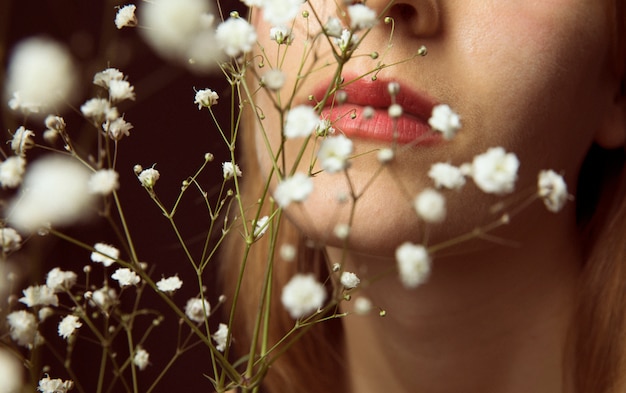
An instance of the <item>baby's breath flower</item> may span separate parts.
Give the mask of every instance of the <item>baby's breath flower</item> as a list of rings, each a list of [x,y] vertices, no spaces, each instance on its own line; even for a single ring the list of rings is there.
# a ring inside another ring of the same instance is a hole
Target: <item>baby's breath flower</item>
[[[311,136],[311,134],[318,124],[320,119],[312,106],[302,105],[293,108],[287,112],[284,130],[284,134],[286,138],[294,138]]]
[[[218,25],[216,32],[216,39],[219,46],[223,49],[227,56],[236,57],[244,53],[250,52],[256,42],[257,38],[256,32],[253,26],[248,23],[245,19],[239,17],[235,18],[232,17]]]
[[[118,297],[117,293],[115,289],[105,286],[93,292],[89,298],[91,301],[92,306],[98,307],[105,312],[118,303]]]
[[[206,318],[210,315],[211,308],[209,303],[206,299],[194,298],[190,298],[186,304],[185,309],[185,313],[189,319],[195,322],[199,323],[204,322]]]
[[[363,29],[368,29],[373,27],[377,24],[378,20],[376,13],[374,10],[361,3],[357,3],[349,6],[347,10],[350,20],[350,27],[355,31]]]
[[[263,216],[258,219],[255,224],[255,228],[253,234],[254,239],[258,239],[265,234],[265,233],[269,227],[268,223],[269,219],[269,217],[267,216]]]
[[[27,150],[31,149],[35,145],[34,138],[35,134],[33,131],[29,130],[22,126],[20,126],[13,135],[11,142],[11,148],[15,153],[17,155],[21,156],[25,156]]]
[[[82,324],[77,316],[73,315],[66,315],[61,321],[58,326],[58,333],[62,338],[67,339],[72,335],[73,335],[76,330],[82,326]]]
[[[517,179],[517,171],[519,167],[519,161],[515,154],[506,152],[501,146],[488,149],[485,153],[475,156],[472,163],[472,177],[477,186],[483,191],[487,193],[498,194],[510,193],[514,190],[515,182]]]
[[[158,290],[165,292],[172,293],[181,288],[183,283],[181,279],[177,276],[172,276],[167,278],[163,278],[156,283]]]
[[[114,79],[109,82],[109,97],[112,102],[119,102],[127,99],[131,100],[135,100],[135,96],[134,87],[129,82],[125,80],[120,80]]]
[[[102,263],[106,267],[110,266],[119,258],[120,252],[118,249],[111,245],[103,243],[97,243],[93,246],[95,251],[91,253],[91,261],[98,263]]]
[[[40,380],[38,386],[37,390],[43,393],[66,393],[73,388],[74,383],[70,380],[64,381],[60,379],[51,379],[48,375]]]
[[[431,262],[427,250],[423,246],[413,244],[409,242],[405,242],[397,248],[395,253],[397,265],[401,281],[406,288],[414,288],[425,282],[429,275]]]
[[[459,189],[464,186],[466,181],[461,169],[447,163],[436,163],[431,166],[428,175],[435,183],[435,187],[440,188],[442,187],[450,189]]]
[[[348,159],[353,149],[352,141],[343,135],[341,134],[336,136],[328,137],[322,141],[317,156],[320,161],[320,164],[323,170],[329,173],[336,173],[346,168],[349,163]]]
[[[207,88],[208,89],[204,89],[196,91],[194,104],[198,104],[198,109],[200,110],[204,107],[209,108],[212,106],[217,104],[219,97],[216,92],[212,90]]]
[[[391,104],[388,109],[388,113],[391,118],[396,119],[403,115],[403,108],[398,104]]]
[[[18,358],[8,350],[0,349],[0,381],[2,381],[2,387],[0,388],[0,392],[7,393],[14,393],[23,392],[22,386],[23,368]]]
[[[115,190],[119,189],[119,174],[113,169],[102,169],[93,173],[90,178],[88,184],[89,192],[93,194],[109,195]]]
[[[291,279],[283,288],[281,296],[281,302],[292,318],[296,319],[307,316],[322,306],[327,296],[324,286],[317,281],[313,275],[309,274],[296,274]]]
[[[22,239],[18,232],[14,229],[9,227],[0,228],[0,247],[2,247],[2,252],[7,253],[18,250],[21,247]]]
[[[324,31],[327,36],[337,38],[341,37],[342,31],[345,29],[338,17],[328,17],[327,21],[324,26]]]
[[[23,157],[19,156],[10,156],[0,164],[0,183],[2,186],[2,188],[14,188],[20,185],[22,181],[23,176],[25,172],[26,165],[26,161]]]
[[[124,74],[116,68],[108,68],[95,74],[93,80],[93,84],[100,86],[104,88],[109,89],[110,83],[112,81],[120,81],[124,79]]]
[[[122,288],[128,286],[137,285],[142,279],[133,271],[128,268],[118,268],[110,277],[117,281]]]
[[[28,307],[43,306],[47,306],[51,305],[57,307],[58,305],[58,298],[54,290],[46,285],[39,285],[35,286],[30,286],[22,291],[24,296],[18,300],[22,303]]]
[[[341,276],[340,281],[343,286],[347,289],[351,289],[355,288],[360,284],[360,280],[357,275],[351,272],[346,272],[344,271]]]
[[[291,29],[283,26],[277,26],[270,28],[270,39],[277,42],[280,46],[282,44],[286,45],[290,45],[293,41],[294,37]]]
[[[7,321],[9,325],[11,339],[15,341],[18,345],[26,347],[35,346],[38,344],[37,320],[35,315],[25,310],[21,310],[15,311],[7,315]]]
[[[315,129],[315,135],[320,137],[324,137],[335,133],[335,130],[330,120],[326,118],[320,118],[318,123]]]
[[[119,114],[116,108],[111,106],[108,100],[103,98],[92,98],[85,102],[80,108],[82,113],[85,117],[94,121],[95,123],[100,124],[107,120],[114,120],[118,118]]]
[[[64,131],[66,128],[66,124],[64,118],[59,116],[53,115],[49,115],[45,118],[44,122],[45,126],[49,129],[50,129],[58,131]]]
[[[350,30],[344,29],[339,37],[335,39],[335,42],[341,51],[342,52],[347,52],[358,42],[358,38],[356,34],[353,34]]]
[[[389,162],[394,158],[395,154],[392,148],[381,148],[378,152],[377,154],[377,158],[379,162],[384,164]]]
[[[39,321],[40,323],[44,321],[53,315],[54,315],[54,309],[51,307],[43,307],[38,311],[38,315]]]
[[[125,136],[130,136],[130,131],[133,127],[132,123],[126,122],[122,116],[113,120],[107,120],[102,126],[103,129],[111,139],[117,141],[121,140]]]
[[[371,310],[372,308],[372,304],[370,300],[368,298],[360,296],[361,297],[357,297],[354,301],[354,309],[356,313],[360,315],[364,315],[368,314]]]
[[[154,187],[160,176],[160,173],[156,169],[152,168],[149,168],[142,170],[138,176],[138,178],[142,185],[146,188],[151,189]]]
[[[149,354],[145,349],[141,347],[137,347],[135,354],[133,358],[133,362],[139,369],[143,371],[148,366],[149,362]]]
[[[444,220],[446,215],[446,208],[445,199],[442,194],[432,189],[427,188],[418,194],[414,201],[414,207],[419,217],[429,223],[438,223]]]
[[[263,9],[263,18],[272,25],[279,26],[290,25],[293,20],[298,14],[300,7],[304,1],[302,0],[264,0],[260,3]]]
[[[234,177],[234,176],[241,177],[242,173],[238,165],[234,164],[231,162],[224,162],[223,164],[222,162],[223,175],[224,179],[230,179]]]
[[[229,330],[227,325],[223,323],[219,323],[218,330],[210,337],[215,341],[216,345],[216,349],[221,352],[225,352],[224,351],[226,347]]]
[[[124,27],[133,27],[137,26],[138,21],[135,15],[136,6],[132,4],[129,4],[119,8],[116,14],[115,19],[115,24],[118,30]]]
[[[292,202],[301,202],[305,200],[313,190],[313,182],[309,176],[301,172],[297,172],[292,177],[286,178],[278,184],[274,191],[273,196],[280,207],[285,208]]]
[[[293,245],[289,244],[283,244],[280,248],[279,252],[282,259],[288,262],[290,262],[294,260],[296,256],[297,252],[296,248]]]
[[[71,289],[75,284],[77,280],[77,274],[72,271],[62,271],[58,266],[48,272],[46,281],[46,285],[50,288],[55,292],[62,292]]]
[[[269,90],[273,91],[277,91],[281,89],[284,85],[286,78],[284,73],[279,69],[271,69],[264,74],[262,78],[263,83]]]
[[[552,212],[557,212],[561,210],[565,204],[568,198],[567,186],[562,176],[552,170],[542,170],[538,176],[538,194],[542,199],[547,209]]]
[[[459,115],[454,112],[448,105],[442,104],[434,107],[428,124],[436,131],[441,132],[444,138],[448,140],[453,138],[461,127],[461,123]]]

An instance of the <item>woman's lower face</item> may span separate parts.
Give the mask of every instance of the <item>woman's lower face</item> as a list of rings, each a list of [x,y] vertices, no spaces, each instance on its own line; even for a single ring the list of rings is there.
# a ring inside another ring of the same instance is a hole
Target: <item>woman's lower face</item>
[[[517,155],[521,163],[515,194],[534,189],[539,169],[552,169],[563,174],[573,190],[581,161],[601,126],[614,96],[614,78],[608,65],[609,39],[605,4],[583,0],[549,0],[538,2],[513,2],[502,0],[475,0],[433,1],[406,0],[395,3],[385,14],[393,17],[393,23],[380,22],[366,36],[341,73],[345,86],[346,100],[343,105],[326,106],[321,115],[333,123],[335,134],[345,134],[352,140],[354,149],[349,168],[345,172],[325,173],[313,168],[314,191],[305,202],[291,205],[287,214],[308,235],[323,242],[339,242],[333,232],[337,224],[349,224],[353,205],[351,195],[358,195],[349,237],[352,248],[369,253],[388,255],[403,241],[421,242],[427,232],[431,243],[468,231],[493,219],[488,210],[500,199],[483,193],[469,183],[461,191],[446,191],[447,218],[443,223],[426,225],[417,218],[411,201],[420,191],[434,185],[427,175],[432,163],[445,162],[459,166],[491,147],[500,146]],[[336,68],[329,41],[322,37],[314,41],[310,37],[319,31],[314,14],[323,22],[341,12],[331,0],[313,0],[302,7],[309,11],[308,21],[298,16],[293,30],[294,40],[290,46],[280,45],[270,39],[270,27],[260,15],[255,15],[259,41],[265,52],[264,68],[257,68],[260,75],[273,68],[282,68],[287,80],[278,94],[282,103],[288,102],[297,83],[292,106],[314,105],[331,83]],[[259,160],[266,174],[271,167],[261,130],[265,130],[274,149],[280,145],[281,119],[278,112],[268,110],[272,105],[268,95],[261,91],[256,98],[258,107],[264,108],[264,119],[256,131]],[[462,128],[451,141],[423,133],[427,128],[427,110],[438,104],[447,104],[461,116]],[[391,102],[386,89],[390,81],[400,85],[398,102],[405,110],[397,123],[387,116],[386,107]],[[294,164],[304,139],[287,140],[284,154],[288,169]],[[320,144],[310,141],[297,170],[307,172]],[[393,147],[395,157],[381,169],[378,150]],[[369,0],[366,4],[379,14],[385,6],[386,0]],[[540,220],[545,213],[538,208],[521,220]],[[367,105],[374,107],[375,116],[368,120],[362,112]],[[425,57],[414,56],[422,45],[429,51]],[[307,50],[312,52],[303,60]]]

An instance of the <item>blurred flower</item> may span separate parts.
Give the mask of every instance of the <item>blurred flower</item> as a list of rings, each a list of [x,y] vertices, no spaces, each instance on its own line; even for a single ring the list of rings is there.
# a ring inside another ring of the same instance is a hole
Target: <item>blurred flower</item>
[[[35,315],[24,310],[20,310],[18,311],[14,311],[7,315],[7,321],[9,325],[11,338],[19,345],[26,347],[32,346],[36,346],[41,343],[41,339],[38,335],[37,328],[37,321]]]
[[[353,147],[352,141],[343,135],[339,135],[325,138],[321,143],[317,156],[320,161],[321,166],[323,170],[329,173],[335,173],[345,169],[348,165],[348,160],[351,153],[352,153]]]
[[[21,184],[26,167],[26,161],[23,157],[19,156],[10,156],[0,164],[0,183],[2,186],[2,188],[15,188]]]
[[[309,137],[318,124],[320,120],[313,107],[305,105],[301,105],[291,109],[287,112],[284,130],[284,136],[287,138]]]
[[[409,242],[405,242],[397,248],[395,253],[397,265],[401,281],[406,288],[414,288],[425,282],[429,275],[431,262],[427,250],[423,246],[413,244]]]
[[[55,307],[59,305],[57,296],[54,290],[46,285],[39,285],[35,286],[30,286],[22,291],[24,296],[18,300],[22,303],[28,307],[43,306],[47,306],[51,305]]]
[[[2,383],[0,386],[0,393],[14,393],[23,392],[22,388],[23,374],[23,368],[17,356],[8,350],[0,349],[0,380]]]
[[[118,249],[111,245],[103,243],[96,243],[94,246],[95,251],[91,253],[91,261],[98,263],[102,263],[106,267],[110,266],[119,258],[120,252]]]
[[[140,347],[138,347],[135,352],[135,354],[133,358],[133,362],[139,369],[143,371],[148,365],[149,363],[149,354],[144,348]]]
[[[26,151],[32,148],[35,144],[34,139],[35,134],[33,131],[29,130],[22,126],[20,126],[13,135],[11,142],[11,148],[15,153],[17,155],[21,156],[25,156]]]
[[[93,80],[93,84],[100,86],[108,90],[110,85],[111,81],[120,81],[124,79],[124,74],[119,70],[115,68],[108,68],[95,74]]]
[[[218,330],[210,337],[215,341],[216,345],[216,349],[221,352],[225,352],[224,351],[226,347],[229,330],[227,325],[223,323],[219,323]]]
[[[360,296],[355,299],[354,304],[354,309],[356,313],[360,315],[364,315],[368,314],[371,310],[372,308],[372,304],[371,302],[368,298]]]
[[[87,118],[93,120],[95,124],[100,124],[107,120],[111,121],[116,119],[119,117],[119,113],[116,107],[111,107],[110,103],[107,99],[101,98],[92,98],[85,102],[80,108],[83,115]]]
[[[137,26],[138,21],[135,15],[136,5],[130,4],[119,8],[116,14],[115,20],[115,24],[118,30],[124,27],[133,27]]]
[[[567,186],[562,176],[552,170],[542,170],[538,176],[538,195],[542,198],[547,209],[552,212],[557,212],[561,210],[565,204],[568,198]]]
[[[317,281],[313,275],[309,274],[296,274],[291,279],[283,288],[281,296],[281,302],[292,318],[297,319],[308,315],[322,307],[327,295],[324,286]]]
[[[105,285],[105,286],[95,291],[88,296],[92,303],[94,305],[106,312],[112,307],[117,304],[118,298],[117,294],[115,289],[109,287]]]
[[[310,177],[303,173],[299,172],[293,175],[292,177],[286,178],[278,184],[274,191],[273,197],[281,208],[285,208],[292,202],[303,202],[313,190],[313,183]]]
[[[431,127],[436,131],[441,132],[444,138],[448,140],[453,138],[461,127],[461,123],[459,115],[454,112],[448,105],[441,104],[434,107],[432,111],[432,114],[428,122]]]
[[[344,29],[344,27],[341,22],[337,17],[329,17],[324,27],[324,31],[328,37],[340,38]]]
[[[110,277],[117,281],[122,288],[128,286],[137,285],[142,279],[133,271],[128,268],[118,268]]]
[[[46,282],[46,286],[47,286],[56,292],[62,292],[71,289],[75,284],[77,280],[77,274],[72,271],[63,271],[57,267],[48,272]]]
[[[158,290],[165,292],[173,293],[175,291],[181,288],[183,283],[181,279],[177,276],[172,276],[167,278],[163,278],[156,283]]]
[[[295,17],[298,15],[301,6],[304,2],[304,0],[264,0],[259,2],[263,11],[263,18],[272,25],[277,26],[290,25]]]
[[[269,227],[268,223],[269,219],[269,217],[267,216],[263,216],[258,219],[255,224],[255,228],[253,234],[253,238],[257,239],[264,235],[267,230]]]
[[[93,173],[90,177],[88,184],[89,192],[93,194],[109,195],[115,190],[119,188],[119,174],[113,169],[102,169]]]
[[[351,272],[343,272],[340,279],[341,284],[347,289],[351,289],[355,288],[360,284],[360,280],[357,275]]]
[[[373,27],[377,24],[378,20],[376,13],[374,10],[361,3],[349,5],[347,10],[350,20],[350,26],[352,30],[368,29]]]
[[[335,226],[333,230],[334,235],[339,239],[346,239],[349,235],[351,230],[350,225],[344,223],[340,223]]]
[[[285,74],[279,69],[271,69],[265,73],[262,77],[262,82],[269,90],[273,91],[277,91],[281,89],[284,85],[286,78]]]
[[[257,38],[256,32],[253,26],[244,19],[239,17],[231,17],[218,25],[216,32],[216,39],[219,45],[224,51],[227,56],[236,57],[242,54],[250,52],[256,42]]]
[[[382,148],[378,151],[377,158],[379,162],[384,164],[389,162],[394,158],[395,154],[392,148]]]
[[[189,319],[195,322],[200,323],[205,321],[205,320],[210,314],[211,307],[208,301],[198,298],[190,298],[186,304],[185,309],[185,313]]]
[[[472,163],[471,174],[474,181],[481,190],[487,193],[500,194],[509,193],[513,191],[517,177],[517,171],[519,167],[519,161],[515,154],[506,152],[501,146],[488,149],[485,153],[475,156]]]
[[[427,175],[435,182],[435,187],[440,188],[442,187],[450,189],[459,189],[465,185],[466,181],[461,169],[447,163],[434,163],[431,167]]]
[[[414,201],[414,207],[419,217],[422,218],[425,222],[432,223],[437,223],[443,221],[446,215],[446,206],[445,199],[442,194],[432,189],[427,188],[418,194]]]
[[[5,228],[0,228],[0,246],[2,247],[2,251],[5,253],[18,250],[21,246],[22,238],[16,230],[12,228],[8,227],[3,227]]]
[[[28,113],[38,113],[42,116],[47,115],[46,110],[57,112],[67,107],[67,103],[72,101],[76,86],[76,69],[71,56],[66,47],[50,39],[37,37],[32,37],[19,42],[14,48],[9,61],[5,89],[6,96],[13,96],[10,105],[12,109],[20,109]]]
[[[77,316],[73,315],[66,315],[61,321],[58,326],[58,335],[64,339],[68,339],[76,330],[82,326],[82,324]]]

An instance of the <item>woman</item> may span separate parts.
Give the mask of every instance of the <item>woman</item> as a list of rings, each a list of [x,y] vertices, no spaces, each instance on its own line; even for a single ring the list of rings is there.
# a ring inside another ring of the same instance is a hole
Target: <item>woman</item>
[[[330,275],[326,267],[340,261],[343,269],[364,278],[382,277],[359,291],[387,314],[351,315],[319,324],[270,368],[265,387],[268,392],[616,392],[625,390],[624,335],[626,236],[626,208],[623,173],[626,108],[624,30],[625,8],[624,0],[602,1],[561,0],[540,2],[401,0],[389,7],[386,0],[369,0],[367,6],[394,19],[392,46],[387,49],[391,27],[382,23],[372,29],[342,73],[346,104],[321,111],[355,144],[347,181],[341,174],[322,173],[313,177],[314,191],[304,202],[288,206],[279,244],[298,244],[297,263],[275,264],[275,288],[280,288],[298,271],[316,271],[322,281]],[[383,274],[395,266],[394,251],[403,241],[441,243],[494,220],[490,210],[498,200],[468,184],[460,193],[446,193],[447,213],[444,223],[424,225],[414,214],[409,197],[432,185],[427,173],[433,162],[465,163],[494,145],[516,153],[521,163],[516,187],[521,192],[534,186],[539,170],[550,168],[564,175],[570,190],[577,190],[575,200],[556,215],[535,202],[509,224],[491,233],[493,242],[477,239],[457,244],[433,255],[433,271],[427,283],[407,291],[394,275]],[[461,115],[463,128],[451,141],[403,137],[403,132],[380,135],[381,125],[395,124],[394,120],[377,113],[369,124],[362,112],[366,106],[380,107],[389,81],[399,84],[398,97],[412,121],[423,122],[421,110],[439,103],[448,104]],[[260,186],[252,183],[270,171],[272,162],[263,148],[266,129],[270,146],[279,146],[281,117],[265,112],[266,118],[250,128],[244,149],[244,192],[253,202]],[[292,107],[309,104],[331,83],[326,72],[313,72],[299,85]],[[249,336],[258,300],[248,295],[242,301],[232,336],[239,347]],[[276,341],[295,324],[277,299],[273,299],[271,340]],[[259,253],[247,265],[246,293],[258,293],[266,255]],[[304,38],[290,46],[284,69],[299,68]],[[267,59],[275,59],[285,49],[261,34],[259,38]],[[400,142],[394,156],[377,175],[381,163],[374,152]],[[311,2],[322,21],[335,13],[335,2]],[[342,202],[342,196],[364,189],[351,219],[351,204]],[[228,261],[238,260],[241,248],[234,238],[225,252]],[[370,77],[378,62],[373,53],[385,53],[383,62],[394,66],[377,70],[375,81]],[[333,233],[333,227],[351,222],[347,241]],[[300,81],[291,72],[282,91],[289,91]],[[422,44],[429,48],[426,58],[410,58]],[[262,92],[255,103],[263,109],[272,103]],[[330,51],[318,50],[318,65],[330,60]],[[258,31],[269,31],[270,26],[255,14]],[[235,278],[239,267],[231,262],[223,268]],[[354,302],[346,302],[341,311],[352,312]],[[285,162],[293,163],[298,155],[286,153]],[[304,159],[298,170],[307,171],[310,160]],[[303,157],[314,156],[314,147],[308,146]],[[298,140],[289,142],[297,153]],[[305,247],[312,241],[321,247]]]

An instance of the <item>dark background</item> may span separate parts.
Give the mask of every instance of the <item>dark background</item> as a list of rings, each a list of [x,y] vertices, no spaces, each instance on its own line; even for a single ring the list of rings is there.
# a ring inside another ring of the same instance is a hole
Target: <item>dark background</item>
[[[134,127],[130,136],[120,141],[118,169],[121,184],[120,195],[140,259],[149,263],[155,280],[178,273],[184,283],[183,289],[174,295],[174,301],[183,307],[188,298],[197,295],[196,278],[168,223],[139,184],[133,171],[134,164],[141,164],[144,168],[155,164],[161,175],[155,190],[166,206],[172,206],[182,181],[201,166],[205,152],[212,152],[216,158],[199,179],[211,196],[221,182],[221,162],[226,160],[226,149],[206,110],[200,111],[194,103],[194,89],[211,88],[220,94],[220,123],[226,126],[230,110],[227,86],[219,76],[203,75],[190,72],[183,66],[164,61],[144,43],[135,28],[117,29],[114,24],[115,6],[128,3],[110,0],[0,0],[0,83],[2,83],[11,49],[21,39],[32,36],[46,36],[61,41],[67,45],[80,66],[80,97],[77,108],[98,90],[91,82],[94,73],[110,66],[120,69],[135,87],[136,101],[120,104],[120,110]],[[9,267],[21,277],[16,289],[43,283],[47,272],[55,267],[77,271],[81,283],[83,266],[90,264],[88,252],[51,236],[30,238],[24,250],[9,261]],[[144,392],[174,352],[179,323],[176,317],[153,296],[147,295],[143,306],[157,308],[163,312],[165,320],[152,334],[144,346],[150,354],[151,365],[144,371],[139,372],[140,390]],[[158,392],[185,391],[211,391],[211,385],[202,374],[210,369],[208,350],[199,346],[182,357],[161,382]],[[201,250],[209,220],[202,198],[195,191],[186,194],[176,219],[195,253]],[[87,392],[93,393],[101,349],[84,337],[79,339],[72,357],[74,370],[83,377],[80,383]],[[116,238],[100,219],[92,224],[63,230],[89,244],[100,242],[116,243]],[[77,110],[69,110],[63,113],[70,134],[87,144],[94,140],[95,131],[80,115]],[[20,114],[11,112],[3,98],[0,113],[0,128],[6,140],[24,121]],[[45,324],[45,338],[63,350],[63,341],[55,334],[60,315],[54,315]],[[61,363],[45,353],[40,365],[48,365],[51,378],[68,378]],[[210,299],[216,299],[214,267],[204,275]],[[26,126],[37,133],[36,142],[43,143],[41,135],[45,127],[40,121],[26,121]],[[141,337],[142,324],[150,324],[153,317],[140,320],[136,336]],[[93,283],[103,282],[98,276],[99,266],[93,266]],[[226,11],[239,4],[232,1],[221,4]],[[3,301],[0,325],[4,324],[6,310]],[[125,301],[132,305],[132,291],[127,291]],[[220,322],[221,315],[215,315],[210,322],[215,325]],[[119,345],[120,356],[125,356],[123,341]],[[113,391],[125,391],[119,383]],[[28,152],[29,161],[38,153]]]

